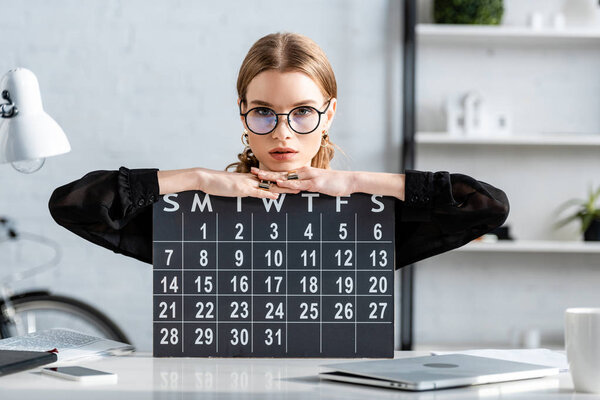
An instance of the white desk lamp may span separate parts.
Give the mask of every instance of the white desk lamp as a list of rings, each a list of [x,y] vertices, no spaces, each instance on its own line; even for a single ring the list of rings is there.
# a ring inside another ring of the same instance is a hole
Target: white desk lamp
[[[67,153],[71,149],[67,137],[61,128],[43,109],[39,86],[37,79],[31,71],[23,68],[17,68],[6,73],[0,83],[0,93],[2,100],[0,100],[0,163],[12,163],[13,167],[22,173],[31,173],[40,169],[43,165],[46,157]]]

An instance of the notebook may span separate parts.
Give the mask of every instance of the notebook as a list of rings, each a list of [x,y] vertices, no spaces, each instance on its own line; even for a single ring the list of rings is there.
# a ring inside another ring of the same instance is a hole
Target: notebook
[[[0,350],[0,376],[25,370],[52,363],[57,361],[57,355],[49,352],[26,351],[8,350]]]
[[[415,391],[436,389],[535,378],[558,374],[560,368],[476,356],[457,354],[404,358],[389,360],[331,364],[322,366],[335,370],[331,372],[322,372],[318,375],[324,379],[361,384],[378,386]]]

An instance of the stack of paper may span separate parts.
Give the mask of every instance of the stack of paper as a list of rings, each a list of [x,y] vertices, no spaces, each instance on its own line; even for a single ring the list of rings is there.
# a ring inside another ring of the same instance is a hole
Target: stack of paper
[[[73,330],[57,328],[35,332],[30,334],[0,340],[0,349],[5,350],[15,350],[38,351],[46,352],[56,349],[59,362],[64,361],[80,360],[108,355],[118,355],[128,353],[134,351],[134,346],[128,344],[89,335],[78,332]]]

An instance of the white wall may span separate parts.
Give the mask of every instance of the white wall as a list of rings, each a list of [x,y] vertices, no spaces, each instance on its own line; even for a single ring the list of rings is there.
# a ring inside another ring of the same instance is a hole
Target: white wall
[[[350,158],[337,157],[337,168],[396,171],[399,164],[399,41],[398,26],[400,19],[399,4],[393,0],[359,1],[240,1],[215,2],[189,0],[169,1],[145,0],[28,0],[18,1],[0,0],[0,74],[16,66],[30,68],[38,77],[46,110],[61,124],[70,139],[72,153],[48,159],[43,169],[33,175],[22,175],[7,165],[0,166],[0,213],[16,220],[19,229],[49,236],[61,242],[64,257],[59,269],[22,283],[18,287],[52,287],[54,291],[82,298],[101,308],[117,321],[140,349],[151,350],[151,266],[92,245],[55,224],[47,211],[47,201],[54,188],[96,169],[116,169],[120,166],[170,169],[199,166],[221,169],[234,160],[241,148],[240,137],[242,128],[237,114],[235,85],[237,70],[251,44],[265,34],[278,31],[300,32],[312,38],[327,52],[337,76],[339,91],[338,113],[331,134],[332,140],[344,149]],[[21,260],[31,263],[38,249],[28,246]],[[12,270],[13,255],[5,255],[1,272]]]

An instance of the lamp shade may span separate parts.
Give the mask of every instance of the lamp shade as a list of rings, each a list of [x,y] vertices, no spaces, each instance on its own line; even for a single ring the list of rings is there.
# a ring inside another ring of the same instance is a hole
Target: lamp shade
[[[17,112],[12,117],[0,117],[0,163],[5,163],[44,158],[69,152],[71,148],[68,139],[61,128],[43,109],[39,86],[36,76],[30,71],[23,68],[12,69],[5,74],[0,83],[0,94],[6,91]]]

